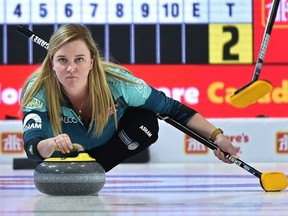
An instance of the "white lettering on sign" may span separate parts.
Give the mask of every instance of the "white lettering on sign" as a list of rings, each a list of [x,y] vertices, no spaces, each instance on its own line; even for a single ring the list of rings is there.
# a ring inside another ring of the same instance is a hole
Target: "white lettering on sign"
[[[190,137],[188,139],[187,137],[186,144],[186,152],[189,153],[207,153],[207,147],[201,143],[194,139]]]
[[[275,20],[276,23],[284,23],[282,24],[286,23],[287,25],[288,17],[288,0],[281,0],[279,6]],[[269,10],[269,12],[270,14],[272,3],[269,3],[264,6]]]
[[[10,87],[2,89],[0,83],[0,104],[10,105],[20,104],[20,97],[22,89],[17,89]]]
[[[279,142],[278,147],[279,145],[278,150],[280,152],[287,152],[288,150],[288,135],[287,134],[283,135],[280,139],[279,137],[278,144]]]
[[[7,152],[11,151],[9,152],[15,152],[13,151],[20,152],[22,149],[22,139],[20,139],[17,135],[13,134],[11,134],[7,136],[3,141],[3,151]]]
[[[199,102],[199,98],[200,92],[198,88],[192,87],[184,88],[186,87],[176,87],[172,88],[164,87],[159,87],[158,90],[164,92],[166,95],[167,96],[179,101],[180,102],[190,104],[198,104]]]

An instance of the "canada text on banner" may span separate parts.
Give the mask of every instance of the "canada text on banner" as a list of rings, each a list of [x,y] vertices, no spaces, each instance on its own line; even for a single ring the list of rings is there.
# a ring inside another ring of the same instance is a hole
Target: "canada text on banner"
[[[252,117],[264,116],[271,117],[288,117],[288,78],[287,76],[288,66],[268,65],[264,67],[260,78],[270,81],[273,85],[273,90],[255,103],[243,109],[234,108],[230,103],[230,97],[239,88],[250,82],[254,66],[252,65],[235,65],[231,66],[219,65],[215,66],[193,65],[123,65],[131,70],[133,74],[143,79],[152,86],[162,91],[167,95],[197,110],[206,117],[215,118]],[[24,81],[38,67],[34,65],[26,66],[0,66],[0,119],[15,118],[21,117],[21,113],[19,113],[20,105],[20,96]]]

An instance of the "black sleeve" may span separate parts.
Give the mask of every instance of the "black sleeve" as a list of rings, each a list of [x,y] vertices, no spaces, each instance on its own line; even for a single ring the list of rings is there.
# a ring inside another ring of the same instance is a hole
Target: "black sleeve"
[[[42,158],[38,152],[37,147],[38,143],[43,139],[36,137],[35,138],[31,138],[29,141],[24,144],[24,147],[27,157],[30,159],[38,161],[42,161],[45,159],[43,158]]]
[[[23,133],[24,149],[28,158],[30,159],[37,160],[43,160],[43,159],[39,154],[37,148],[38,143],[42,140],[47,139],[52,132],[49,132],[52,130],[49,121],[48,114],[45,112],[31,111],[33,112],[24,112],[23,121],[22,119],[23,128],[24,132]]]

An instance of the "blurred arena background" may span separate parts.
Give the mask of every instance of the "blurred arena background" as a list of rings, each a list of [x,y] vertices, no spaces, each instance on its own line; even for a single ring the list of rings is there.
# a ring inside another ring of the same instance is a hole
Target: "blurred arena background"
[[[288,48],[288,0],[281,1],[261,73],[261,79],[269,80],[274,86],[273,91],[247,108],[237,109],[230,104],[229,97],[240,87],[251,81],[252,76],[268,14],[272,0],[200,0],[181,0],[177,1],[165,0],[150,1],[140,0],[106,0],[99,1],[87,0],[65,0],[61,1],[39,0],[0,0],[0,146],[0,164],[11,164],[15,158],[25,158],[22,139],[21,116],[19,112],[19,98],[23,82],[31,72],[37,68],[47,51],[16,32],[17,25],[21,24],[48,40],[50,36],[62,23],[83,23],[90,28],[105,60],[112,60],[129,68],[133,73],[170,96],[196,109],[222,129],[238,149],[240,157],[249,162],[286,162],[288,153],[288,56],[287,52]],[[211,162],[215,160],[213,154],[204,146],[161,121],[160,139],[145,153],[144,162]]]

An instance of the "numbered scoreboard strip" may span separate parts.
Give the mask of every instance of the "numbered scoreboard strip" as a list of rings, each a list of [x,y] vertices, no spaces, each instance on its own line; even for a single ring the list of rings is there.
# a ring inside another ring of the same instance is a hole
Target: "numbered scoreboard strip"
[[[2,35],[0,59],[0,64],[36,64],[41,62],[47,52],[16,32],[16,25],[22,24],[48,41],[53,32],[63,24],[70,23],[78,23],[85,24],[92,31],[94,39],[98,44],[103,56],[107,60],[112,60],[124,64],[249,64],[253,63],[253,47],[252,0],[129,0],[20,0],[0,0],[0,35]]]

